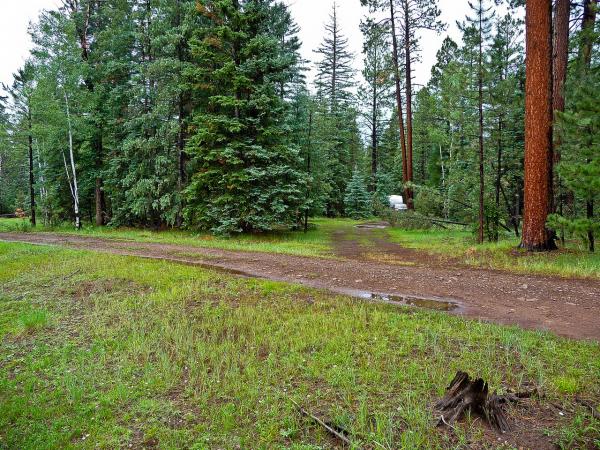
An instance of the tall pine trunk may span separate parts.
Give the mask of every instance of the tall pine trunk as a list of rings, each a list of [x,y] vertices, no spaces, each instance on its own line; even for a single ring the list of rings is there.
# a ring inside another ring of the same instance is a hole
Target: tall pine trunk
[[[583,35],[580,49],[579,50],[579,57],[580,71],[583,77],[588,72],[591,64],[593,45],[593,33],[596,20],[597,8],[599,4],[598,0],[585,0],[582,23],[582,31]],[[586,217],[593,220],[594,214],[594,203],[593,199],[586,200]],[[591,228],[588,232],[589,251],[595,252],[595,237]]]
[[[590,67],[593,45],[593,39],[592,35],[596,19],[597,9],[599,4],[598,0],[584,0],[584,8],[582,22],[582,27],[583,37],[579,51],[579,57],[582,70],[586,70]]]
[[[552,183],[550,172],[552,161],[552,52],[552,2],[545,0],[528,0],[526,4],[526,67],[525,156],[524,215],[521,247],[531,251],[545,251],[557,248],[551,235],[546,227],[546,221],[551,209],[550,198]]]
[[[377,182],[378,158],[378,141],[377,118],[377,94],[378,96],[377,85],[378,81],[377,78],[378,74],[377,65],[373,75],[373,95],[371,109],[371,120],[372,124],[371,135],[371,145],[372,149],[371,156],[371,189],[373,192],[376,190]],[[377,47],[374,48],[375,54],[375,62],[377,59]]]
[[[408,0],[404,0],[404,28],[405,34],[404,38],[405,48],[405,57],[406,65],[405,69],[406,87],[406,133],[407,161],[407,178],[409,183],[413,183],[413,136],[412,113],[412,76],[410,42],[411,44],[411,35]],[[414,210],[414,194],[411,186],[408,189],[408,197],[406,201],[408,209]]]
[[[500,198],[501,190],[503,154],[503,143],[502,139],[503,127],[503,117],[501,113],[498,118],[498,134],[496,171],[495,190],[495,207],[494,232],[493,239],[497,242],[499,238],[500,212]]]
[[[479,202],[478,225],[478,243],[483,243],[484,239],[484,191],[485,187],[484,180],[484,139],[483,94],[483,43],[482,16],[483,12],[480,5],[479,14],[479,37],[478,60],[478,101],[479,123],[479,148],[478,152],[479,160]]]
[[[553,57],[553,108],[554,114],[565,111],[565,86],[567,75],[569,35],[570,0],[556,0],[554,16]],[[560,177],[554,173],[554,167],[560,162],[561,156],[560,151],[561,141],[559,133],[555,133],[553,140],[553,157],[551,169],[551,174],[553,181],[553,188],[551,194],[551,211],[556,213],[557,207],[560,214],[562,215],[564,209],[563,205],[564,201],[563,189]],[[564,246],[564,231],[561,231],[560,236],[561,241]]]
[[[396,31],[394,0],[390,0],[389,4],[390,6],[391,31],[392,37],[393,62],[394,66],[395,90],[397,112],[398,116],[399,130],[401,148],[402,162],[402,173],[404,188],[404,198],[407,203],[410,193],[408,186],[407,152],[403,116],[402,100],[400,80],[399,58],[398,45]]]
[[[337,7],[334,2],[333,15],[334,24],[333,43],[332,68],[331,89],[331,112],[335,112],[337,109],[337,65],[338,61],[337,54],[337,29],[338,31],[337,22]]]

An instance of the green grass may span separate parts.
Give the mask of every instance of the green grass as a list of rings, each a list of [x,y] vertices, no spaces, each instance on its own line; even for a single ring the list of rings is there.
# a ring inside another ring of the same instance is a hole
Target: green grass
[[[215,236],[209,233],[180,230],[153,231],[145,229],[127,228],[99,227],[86,224],[81,231],[74,230],[73,226],[68,224],[45,228],[42,224],[33,229],[26,219],[0,219],[0,232],[33,232],[48,231],[66,234],[74,234],[115,239],[126,239],[141,242],[156,242],[168,244],[176,244],[218,249],[279,253],[305,256],[332,257],[331,234],[334,230],[352,226],[359,222],[345,219],[315,219],[310,222],[315,225],[306,234],[302,231],[277,231],[266,233],[247,234],[230,237],[223,237]]]
[[[280,282],[236,278],[211,271],[160,261],[0,242],[0,448],[38,449],[53,448],[139,448],[157,445],[161,448],[285,448],[306,449],[329,448],[332,442],[323,431],[298,415],[290,399],[348,429],[357,448],[463,448],[484,438],[477,421],[459,424],[454,437],[433,427],[430,407],[459,368],[488,379],[493,389],[517,388],[528,380],[540,386],[546,396],[540,401],[570,404],[576,393],[600,401],[600,345],[563,339],[548,334],[466,320],[444,314],[372,304]],[[593,444],[600,427],[583,407],[571,405],[576,413],[546,430],[564,449]]]
[[[570,243],[559,251],[546,253],[528,253],[518,249],[519,240],[513,237],[503,236],[498,243],[491,243],[487,242],[478,246],[472,233],[459,230],[433,230],[425,231],[394,228],[386,230],[390,239],[406,247],[418,249],[450,258],[454,258],[459,262],[478,267],[505,270],[520,273],[550,275],[600,279],[600,253],[590,253],[580,246]]]

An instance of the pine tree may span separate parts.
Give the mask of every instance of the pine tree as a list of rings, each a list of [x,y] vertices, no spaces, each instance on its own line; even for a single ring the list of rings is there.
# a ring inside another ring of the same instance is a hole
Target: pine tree
[[[337,4],[334,2],[330,20],[325,26],[325,37],[322,43],[314,52],[322,58],[317,62],[317,79],[316,86],[320,96],[328,99],[331,112],[335,114],[342,106],[347,106],[352,96],[350,92],[354,79],[354,70],[352,67],[354,57],[348,48],[348,40],[342,33],[341,26],[338,20],[337,11]]]
[[[308,91],[305,86],[296,85],[295,90],[291,97],[288,121],[290,142],[300,148],[301,165],[298,169],[306,175],[306,185],[305,200],[303,206],[304,226],[306,231],[308,224],[308,217],[325,214],[329,194],[331,189],[326,145],[330,137],[323,122],[323,116],[328,114],[326,105],[321,105]]]
[[[399,12],[404,50],[405,64],[406,114],[406,127],[407,179],[408,183],[413,183],[413,115],[412,110],[413,104],[412,80],[413,74],[412,63],[418,59],[419,48],[419,30],[429,30],[439,33],[446,29],[445,24],[438,20],[441,14],[437,0],[394,0],[399,2]],[[413,190],[409,190],[409,195],[407,202],[409,209],[414,209]]]
[[[506,189],[512,193],[510,198],[514,198],[514,187],[522,185],[518,178],[509,183],[504,182],[505,175],[516,172],[507,170],[512,167],[516,168],[520,167],[521,151],[516,151],[516,146],[521,144],[520,140],[513,131],[516,124],[521,124],[520,118],[509,119],[514,112],[522,109],[522,91],[520,87],[522,72],[522,68],[521,22],[508,14],[496,22],[495,28],[496,32],[489,50],[489,96],[490,148],[493,144],[496,148],[495,168],[494,185],[494,198],[493,209],[488,205],[488,221],[491,221],[492,231],[491,236],[492,240],[497,241],[499,236],[500,219],[502,215],[501,199],[506,203],[506,212],[515,228],[515,218],[514,209],[505,193]]]
[[[484,68],[485,62],[484,58],[485,42],[491,30],[493,14],[490,14],[492,7],[487,7],[485,0],[478,0],[474,3],[468,2],[474,16],[466,18],[466,23],[476,31],[475,45],[477,46],[477,82],[479,122],[479,130],[478,134],[479,142],[479,215],[478,242],[483,244],[484,236],[485,210],[485,181],[484,166],[485,162],[484,139]],[[464,30],[467,25],[464,25],[460,27]]]
[[[600,232],[600,220],[589,207],[600,198],[600,152],[598,148],[600,144],[600,104],[597,100],[597,94],[600,88],[600,71],[596,70],[577,79],[569,91],[569,111],[562,113],[558,113],[558,129],[561,139],[561,153],[565,156],[559,166],[559,172],[563,181],[570,190],[586,204],[585,215],[570,218],[557,215],[552,216],[550,223],[553,227],[565,229],[582,237],[587,242],[589,250],[593,252],[595,248],[595,235]]]
[[[14,200],[18,189],[16,184],[18,177],[11,176],[16,172],[14,165],[17,159],[14,154],[15,152],[11,145],[10,126],[10,118],[7,103],[7,97],[0,95],[0,214],[12,214],[15,210]]]
[[[571,0],[556,0],[554,8],[553,43],[553,109],[555,116],[557,112],[564,112],[565,106],[565,85],[567,78],[567,73],[569,54],[569,25],[571,4]],[[564,196],[562,190],[562,182],[558,174],[553,173],[552,202],[552,211],[556,211],[557,207],[562,215],[564,208]],[[552,164],[554,173],[554,166],[558,164],[561,158],[560,149],[561,144],[559,135],[555,130],[553,138],[553,159]],[[561,240],[564,245],[564,234],[561,234]]]
[[[286,141],[285,106],[277,92],[276,80],[294,62],[282,55],[281,41],[270,32],[268,26],[273,16],[273,2],[253,0],[241,2],[233,0],[199,3],[199,12],[208,20],[195,31],[192,48],[195,66],[193,80],[208,97],[207,106],[196,110],[193,119],[194,133],[187,144],[187,151],[192,157],[193,176],[189,187],[186,214],[188,224],[212,229],[216,233],[269,230],[278,225],[295,223],[306,192],[302,175],[297,168],[301,165],[298,149]]]
[[[597,91],[600,84],[600,72],[597,62],[593,65],[593,51],[600,41],[600,33],[595,29],[598,4],[597,0],[584,0],[581,29],[577,37],[578,51],[577,58],[573,67],[573,76],[568,95],[569,109],[563,113],[558,112],[558,141],[561,145],[558,149],[562,161],[558,171],[567,187],[571,189],[572,193],[583,201],[586,215],[578,214],[574,204],[572,216],[554,215],[549,220],[551,226],[567,230],[584,237],[591,252],[595,251],[595,238],[600,229],[594,208],[600,194],[600,163],[598,147],[600,132],[600,125],[598,111]]]
[[[30,222],[32,226],[36,226],[36,207],[35,184],[34,165],[33,142],[33,117],[31,102],[31,98],[34,87],[34,68],[29,61],[14,75],[14,82],[9,91],[13,101],[15,115],[14,120],[19,134],[26,143],[27,153],[28,168],[29,210]]]
[[[368,191],[364,178],[358,170],[355,170],[351,180],[347,186],[344,199],[346,211],[346,215],[354,219],[369,218],[372,214],[372,203],[371,196]]]
[[[373,192],[376,188],[378,176],[380,151],[379,146],[383,125],[386,119],[385,114],[392,104],[393,72],[391,57],[389,53],[389,31],[385,26],[375,23],[370,19],[360,24],[364,37],[363,51],[364,55],[364,68],[362,73],[365,80],[359,93],[358,98],[363,112],[362,117],[370,131],[370,148],[371,158],[370,171],[371,175],[369,187]]]
[[[272,19],[270,23],[271,32],[280,42],[281,54],[282,58],[289,60],[284,70],[274,80],[278,85],[279,94],[282,100],[287,99],[298,91],[305,87],[305,74],[307,61],[303,60],[300,54],[301,42],[299,38],[300,28],[293,18],[287,6],[283,3],[275,3],[273,6]]]
[[[527,71],[526,94],[525,180],[523,233],[521,247],[531,251],[551,250],[556,248],[552,235],[546,227],[546,221],[551,210],[550,195],[552,184],[551,168],[552,160],[551,146],[552,126],[552,7],[551,2],[540,0],[529,0],[526,5],[526,38],[527,52],[526,67]]]

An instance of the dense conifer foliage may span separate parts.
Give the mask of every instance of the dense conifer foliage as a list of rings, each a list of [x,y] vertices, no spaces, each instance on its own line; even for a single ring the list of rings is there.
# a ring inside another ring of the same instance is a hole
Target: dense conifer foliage
[[[598,3],[594,0],[557,1],[552,17],[554,37],[545,32],[543,39],[552,49],[554,73],[546,71],[547,99],[553,104],[553,140],[541,142],[525,129],[526,73],[524,2],[474,1],[471,15],[460,22],[461,40],[444,39],[426,86],[413,82],[424,31],[442,33],[445,29],[438,0],[355,0],[365,13],[360,28],[352,29],[340,19],[348,3],[334,2],[329,18],[323,25],[323,41],[313,52],[313,62],[301,59],[299,29],[286,3],[274,0],[63,0],[59,9],[43,12],[30,30],[35,48],[0,100],[0,215],[23,209],[32,220],[51,224],[66,221],[115,225],[201,228],[224,234],[307,226],[310,216],[355,216],[359,196],[362,212],[383,212],[389,194],[404,194],[409,207],[421,214],[474,226],[479,239],[498,240],[503,233],[521,234],[523,216],[532,217],[547,240],[578,236],[592,249],[598,229],[597,138],[599,47]],[[525,173],[532,174],[540,158],[525,159],[525,140],[544,150],[545,208],[525,194]],[[347,36],[358,33],[363,35],[362,55],[352,53]],[[309,68],[315,68],[313,80],[306,76]]]

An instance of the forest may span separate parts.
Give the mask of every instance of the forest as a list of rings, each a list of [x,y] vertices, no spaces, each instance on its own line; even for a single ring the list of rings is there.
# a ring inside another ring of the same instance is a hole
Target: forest
[[[0,16],[28,17],[31,48],[0,95],[0,450],[81,449],[495,449],[600,449],[600,253],[595,252],[600,229],[600,0],[46,0],[55,5],[30,18],[30,2],[0,1]],[[19,37],[11,35],[2,45],[20,47]]]
[[[361,0],[370,13],[362,20],[363,54],[350,53],[344,27],[336,14],[346,2],[334,4],[320,47],[314,49],[313,62],[300,56],[299,28],[285,3],[273,1],[146,0],[126,1],[64,0],[59,10],[44,11],[30,29],[34,47],[25,65],[15,74],[0,109],[0,214],[11,215],[17,210],[47,225],[63,223],[166,228],[201,229],[224,235],[308,226],[309,217],[389,217],[388,195],[402,194],[410,212],[395,218],[411,228],[454,222],[472,229],[480,243],[509,233],[522,234],[522,246],[531,250],[548,250],[570,238],[581,240],[592,252],[600,224],[596,204],[600,193],[600,37],[595,0],[535,2],[526,35],[533,43],[527,55],[523,1],[511,1],[505,16],[491,0],[473,0],[470,15],[461,22],[462,43],[445,38],[426,86],[414,85],[414,66],[426,44],[420,38],[422,30],[446,31],[436,0]],[[306,81],[309,67],[317,67],[314,82]],[[356,59],[362,57],[364,70],[357,74]]]

